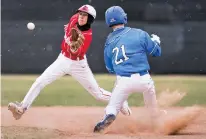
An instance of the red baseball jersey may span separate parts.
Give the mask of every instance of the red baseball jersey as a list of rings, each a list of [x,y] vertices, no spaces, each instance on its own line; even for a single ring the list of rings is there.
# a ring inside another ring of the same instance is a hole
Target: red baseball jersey
[[[84,36],[85,40],[84,39],[84,43],[76,52],[72,52],[70,49],[70,48],[69,44],[66,41],[67,38],[70,38],[71,34],[70,35],[71,31],[71,28],[77,28],[78,17],[79,15],[78,13],[74,15],[70,18],[70,19],[69,23],[65,26],[64,31],[65,29],[65,35],[61,45],[62,53],[67,57],[73,60],[77,60],[79,57],[80,61],[82,59],[84,59],[84,55],[85,55],[91,43],[92,39],[92,29],[90,29],[86,31],[81,31]]]

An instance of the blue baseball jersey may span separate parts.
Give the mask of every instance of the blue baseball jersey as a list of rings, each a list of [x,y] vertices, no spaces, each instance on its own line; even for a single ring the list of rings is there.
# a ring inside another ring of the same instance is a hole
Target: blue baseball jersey
[[[161,48],[157,42],[156,41],[152,41],[148,33],[140,29],[132,28],[128,27],[124,27],[116,30],[109,34],[106,41],[105,45],[104,54],[104,59],[106,66],[107,70],[111,73],[115,73],[116,75],[125,76],[130,76],[131,74],[138,73],[145,71],[149,71],[150,67],[148,62],[147,55],[151,55],[156,57],[161,55]]]

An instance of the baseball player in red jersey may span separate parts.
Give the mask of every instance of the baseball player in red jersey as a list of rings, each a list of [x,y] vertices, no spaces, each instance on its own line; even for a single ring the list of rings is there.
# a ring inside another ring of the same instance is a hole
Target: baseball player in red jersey
[[[12,113],[16,120],[20,119],[21,117],[30,106],[43,88],[57,79],[67,74],[71,75],[74,78],[93,96],[98,100],[104,101],[108,102],[111,96],[111,93],[99,87],[88,65],[86,57],[86,53],[91,43],[92,39],[92,32],[91,25],[96,17],[96,10],[90,5],[84,5],[79,8],[75,14],[71,17],[69,23],[64,27],[65,33],[64,38],[62,42],[61,48],[62,50],[57,59],[39,76],[33,84],[21,103],[15,102],[14,104],[13,102],[9,103],[8,108]],[[125,101],[120,111],[125,115],[130,115],[131,111],[128,105],[127,101]],[[74,40],[72,34],[73,29],[78,33],[78,39]]]

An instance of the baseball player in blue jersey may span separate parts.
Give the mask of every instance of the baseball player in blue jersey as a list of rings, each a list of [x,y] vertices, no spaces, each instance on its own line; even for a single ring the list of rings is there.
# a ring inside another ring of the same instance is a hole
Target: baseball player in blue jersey
[[[114,6],[107,9],[105,16],[106,24],[114,30],[108,36],[105,44],[104,55],[105,62],[107,70],[111,73],[115,73],[117,77],[115,86],[113,90],[111,98],[105,110],[105,114],[103,120],[96,125],[93,132],[101,132],[113,122],[118,114],[123,103],[128,97],[131,93],[138,92],[143,92],[144,99],[145,105],[149,110],[151,116],[155,116],[158,112],[156,96],[155,90],[154,83],[149,73],[150,67],[148,62],[147,55],[150,55],[154,57],[161,56],[160,38],[156,35],[149,36],[148,33],[140,29],[125,27],[125,25],[127,22],[127,15],[121,7],[118,6]]]

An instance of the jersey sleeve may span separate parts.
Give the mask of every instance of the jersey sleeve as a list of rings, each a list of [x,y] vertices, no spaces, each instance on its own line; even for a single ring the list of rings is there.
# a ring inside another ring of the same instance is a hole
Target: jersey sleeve
[[[110,52],[108,45],[105,44],[104,53],[104,60],[106,68],[107,69],[109,73],[114,73],[113,65],[112,64],[112,59],[109,54],[109,50]]]
[[[153,41],[152,41],[148,33],[143,31],[141,36],[144,42],[143,45],[144,43],[144,47],[147,53],[150,55],[155,56],[153,57],[161,56],[161,48],[159,44],[157,43],[159,42]]]
[[[68,24],[66,24],[64,30],[65,34],[64,38],[68,38],[69,36],[70,29],[75,26],[78,21],[78,15],[80,14],[76,13],[78,14],[74,14],[70,19]]]

